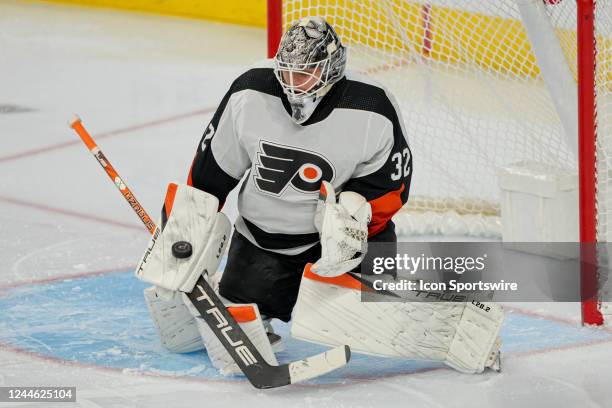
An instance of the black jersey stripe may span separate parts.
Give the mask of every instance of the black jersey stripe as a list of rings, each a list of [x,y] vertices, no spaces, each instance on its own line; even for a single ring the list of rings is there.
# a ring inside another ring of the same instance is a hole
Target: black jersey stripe
[[[263,230],[242,216],[244,223],[255,240],[260,247],[271,250],[291,249],[315,243],[319,241],[319,233],[297,234],[269,233]]]
[[[234,189],[239,182],[239,180],[226,173],[219,165],[210,147],[214,135],[210,138],[206,138],[210,129],[217,129],[220,121],[232,95],[237,92],[247,89],[251,89],[271,95],[279,97],[283,94],[282,88],[274,76],[273,70],[265,68],[255,68],[244,73],[235,80],[221,101],[203,135],[189,173],[188,184],[214,195],[218,198],[222,207],[230,191]]]
[[[323,121],[336,109],[350,109],[368,111],[382,115],[391,121],[394,126],[400,125],[397,113],[385,90],[378,86],[344,77],[334,84],[308,120],[301,125],[308,126]],[[273,68],[254,68],[245,72],[234,81],[222,104],[227,102],[233,93],[245,90],[252,90],[280,98],[286,110],[290,115],[291,109],[288,100],[274,73]]]

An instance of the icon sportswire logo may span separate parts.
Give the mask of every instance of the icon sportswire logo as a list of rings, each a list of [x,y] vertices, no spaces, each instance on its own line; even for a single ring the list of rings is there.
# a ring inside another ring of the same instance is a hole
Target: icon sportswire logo
[[[318,191],[322,180],[332,181],[335,174],[334,169],[330,162],[320,154],[302,149],[272,143],[265,141],[260,141],[260,148],[257,154],[256,173],[254,177],[255,184],[260,191],[279,196],[290,185],[298,191],[309,193]]]

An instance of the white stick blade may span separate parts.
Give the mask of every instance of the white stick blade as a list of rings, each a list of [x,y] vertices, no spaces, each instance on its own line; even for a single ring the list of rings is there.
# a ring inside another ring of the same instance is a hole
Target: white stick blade
[[[320,376],[346,365],[350,359],[350,350],[349,346],[343,345],[330,350],[324,353],[301,360],[289,364],[289,371],[292,384]]]

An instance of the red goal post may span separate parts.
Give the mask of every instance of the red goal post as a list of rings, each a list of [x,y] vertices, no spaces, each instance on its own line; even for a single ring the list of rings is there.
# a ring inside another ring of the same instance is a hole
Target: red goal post
[[[579,217],[582,269],[581,273],[582,303],[582,319],[585,324],[603,325],[603,317],[597,297],[592,295],[598,293],[597,252],[594,245],[597,241],[597,172],[596,165],[597,161],[596,148],[597,135],[596,114],[596,87],[595,78],[596,62],[595,7],[595,0],[577,0],[577,72],[578,99],[579,181]]]
[[[371,75],[391,89],[398,97],[401,107],[421,103],[412,99],[402,103],[403,95],[421,89],[420,99],[431,99],[431,107],[404,114],[415,148],[415,157],[433,156],[434,164],[422,171],[434,175],[427,181],[440,189],[431,191],[418,190],[424,184],[415,179],[408,209],[429,217],[442,213],[468,220],[467,232],[484,231],[483,236],[495,235],[495,221],[488,221],[500,215],[495,188],[482,186],[493,183],[495,167],[517,159],[540,161],[556,166],[572,164],[578,169],[579,195],[579,239],[581,243],[582,275],[582,317],[585,324],[602,324],[601,302],[597,295],[599,283],[597,261],[602,258],[593,244],[599,241],[607,242],[612,234],[608,213],[612,203],[611,169],[612,143],[612,0],[503,0],[492,2],[469,0],[390,0],[353,2],[349,0],[268,0],[268,58],[275,55],[284,27],[298,18],[310,15],[323,15],[336,27],[349,49],[349,64],[356,60],[354,68]],[[527,3],[547,18],[568,73],[571,86],[564,95],[558,94],[554,81],[560,76],[555,72],[548,76],[531,46],[532,37],[520,8]],[[455,160],[474,164],[469,171],[459,168],[442,169],[448,174],[436,175],[435,157],[440,148],[432,147],[434,153],[428,155],[427,144],[438,139]],[[466,100],[468,108],[464,109],[456,103],[457,97],[474,88],[477,80],[488,83],[481,101]],[[499,111],[508,108],[507,115],[498,115],[495,120],[482,117],[477,111]],[[575,116],[574,124],[563,109],[568,96],[577,102],[568,108]],[[439,83],[460,84],[455,91],[435,86]],[[499,102],[500,108],[490,108],[500,97],[509,95],[508,102]],[[422,119],[423,110],[434,112],[431,119]],[[409,79],[415,76],[426,78],[421,84]],[[465,192],[473,187],[479,190],[472,196]],[[428,143],[419,141],[420,134],[427,135]],[[443,123],[446,129],[436,130],[436,123]],[[527,105],[522,112],[515,101]],[[548,92],[542,92],[542,82],[546,83]],[[526,126],[530,116],[537,118]],[[577,145],[572,147],[572,138],[578,140]],[[452,192],[448,198],[440,192]],[[417,218],[416,224],[422,223],[423,218]],[[486,232],[492,224],[493,232]]]

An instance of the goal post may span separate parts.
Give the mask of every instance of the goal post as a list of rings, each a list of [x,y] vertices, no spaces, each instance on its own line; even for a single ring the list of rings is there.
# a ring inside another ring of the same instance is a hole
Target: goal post
[[[267,0],[267,57],[272,58],[275,56],[283,33],[282,4],[282,0]]]
[[[363,72],[389,88],[398,99],[414,156],[419,158],[409,202],[396,217],[397,231],[413,234],[450,233],[486,237],[501,236],[500,195],[496,171],[499,167],[524,162],[540,163],[574,175],[578,180],[579,231],[575,239],[580,240],[582,263],[583,323],[602,324],[600,300],[594,294],[599,286],[598,265],[608,254],[597,251],[596,242],[609,242],[612,232],[609,213],[612,209],[612,0],[305,0],[268,0],[268,57],[275,55],[281,35],[288,24],[302,17],[317,15],[324,16],[332,23],[347,46],[349,68]]]
[[[582,316],[584,324],[603,325],[603,317],[596,294],[598,293],[597,249],[594,244],[598,241],[597,236],[597,164],[596,84],[595,80],[597,43],[595,32],[595,0],[577,0],[577,53],[578,119],[579,203],[580,247],[581,267]]]

